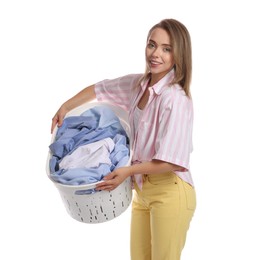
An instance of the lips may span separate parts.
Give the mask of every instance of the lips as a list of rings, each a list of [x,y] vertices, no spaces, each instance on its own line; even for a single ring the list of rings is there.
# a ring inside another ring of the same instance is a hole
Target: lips
[[[158,65],[163,64],[157,61],[151,60],[150,61],[151,66],[152,65],[156,65],[154,66]]]
[[[154,60],[150,60],[150,68],[154,68],[155,69],[159,67],[162,63]]]

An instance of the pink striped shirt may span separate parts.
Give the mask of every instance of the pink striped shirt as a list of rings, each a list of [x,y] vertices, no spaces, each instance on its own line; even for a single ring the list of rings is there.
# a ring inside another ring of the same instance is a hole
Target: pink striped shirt
[[[190,155],[192,151],[192,139],[193,109],[192,100],[188,98],[183,90],[178,84],[170,85],[174,75],[174,71],[172,70],[153,86],[149,87],[149,99],[144,109],[139,122],[139,128],[131,132],[130,140],[133,152],[132,163],[150,161],[154,159],[160,160],[181,166],[186,170],[174,172],[182,179],[193,186],[189,163]],[[134,117],[133,113],[148,84],[148,80],[144,81],[138,86],[138,82],[143,74],[132,74],[111,80],[105,80],[100,82],[95,85],[95,90],[98,101],[105,101],[124,108],[129,114],[130,129],[134,129]]]

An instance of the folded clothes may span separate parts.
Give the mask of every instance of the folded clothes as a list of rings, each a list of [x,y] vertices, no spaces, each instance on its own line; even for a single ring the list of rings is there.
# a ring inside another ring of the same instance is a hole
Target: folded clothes
[[[73,116],[65,118],[63,124],[57,131],[54,142],[49,147],[52,155],[49,162],[50,168],[50,177],[57,182],[69,185],[80,185],[93,183],[101,180],[110,172],[119,167],[125,166],[128,162],[130,157],[129,152],[129,141],[127,135],[118,118],[113,111],[109,108],[101,106],[97,106],[86,111],[79,116]]]

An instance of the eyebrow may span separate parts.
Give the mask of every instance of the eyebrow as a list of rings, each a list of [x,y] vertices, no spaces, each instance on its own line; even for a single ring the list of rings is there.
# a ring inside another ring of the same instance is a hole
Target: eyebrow
[[[169,44],[160,44],[163,46],[171,47],[171,45]],[[154,40],[150,39],[149,38],[149,42],[151,42],[157,44]]]

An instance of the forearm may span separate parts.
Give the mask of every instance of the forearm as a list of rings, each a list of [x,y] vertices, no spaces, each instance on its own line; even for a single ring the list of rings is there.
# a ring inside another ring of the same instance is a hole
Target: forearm
[[[138,164],[136,164],[129,166],[129,175],[140,174],[156,174],[168,172],[172,172],[179,171],[183,170],[183,167],[177,165],[162,161],[158,160],[153,160],[149,162],[145,162]]]
[[[108,175],[104,177],[103,182],[97,184],[96,189],[99,190],[112,190],[115,188],[126,179],[126,178],[135,174],[157,174],[177,171],[183,169],[182,167],[169,163],[157,160],[154,160],[150,162],[146,162],[129,166],[123,167],[118,168]]]
[[[74,96],[65,102],[64,102],[62,106],[68,111],[69,111],[87,102],[94,100],[96,97],[95,89],[95,85],[92,85],[85,88],[78,93]]]

